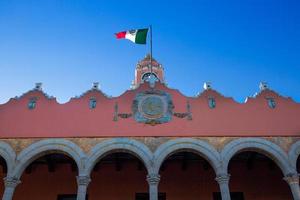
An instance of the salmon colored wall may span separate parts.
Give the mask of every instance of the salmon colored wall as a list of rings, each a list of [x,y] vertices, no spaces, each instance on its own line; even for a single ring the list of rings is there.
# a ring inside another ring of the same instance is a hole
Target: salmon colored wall
[[[161,176],[161,181],[159,187],[159,192],[165,192],[166,194],[167,200],[212,200],[212,192],[218,192],[219,190],[217,182],[215,180],[215,172],[211,169],[205,171],[202,164],[188,164],[187,167],[188,167],[186,171],[181,170],[182,163],[178,163],[168,164],[165,169],[165,170],[160,172]]]
[[[70,165],[56,165],[56,171],[52,173],[48,171],[47,165],[38,165],[38,167],[34,169],[31,174],[24,173],[21,178],[22,183],[17,186],[14,196],[13,200],[56,200],[58,194],[77,194],[77,186],[76,179],[77,173],[71,171]]]
[[[182,113],[186,112],[186,102],[190,102],[193,119],[191,121],[174,117],[171,122],[154,126],[137,123],[133,118],[123,119],[119,118],[117,122],[113,121],[114,107],[115,103],[118,102],[119,108],[119,113],[132,113],[131,106],[136,94],[141,91],[150,90],[147,82],[135,90],[128,91],[118,97],[108,98],[100,92],[96,90],[91,90],[81,97],[76,99],[72,99],[68,102],[64,104],[57,103],[55,99],[47,99],[41,91],[34,90],[27,93],[18,99],[12,99],[5,104],[0,105],[0,138],[54,137],[94,137],[98,136],[105,137],[128,136],[299,136],[300,132],[300,125],[299,121],[300,113],[300,104],[296,103],[290,99],[282,97],[270,90],[266,90],[262,92],[255,98],[251,98],[245,103],[237,103],[233,99],[224,97],[213,90],[206,90],[197,98],[186,97],[176,90],[170,89],[162,84],[157,84],[156,89],[166,91],[172,95],[174,106],[174,112],[178,112]],[[28,100],[32,97],[38,97],[37,106],[35,110],[29,110],[27,107]],[[266,97],[272,97],[276,100],[277,107],[274,109],[268,108]],[[210,96],[215,97],[217,105],[215,109],[210,109],[207,104],[207,100]],[[89,109],[89,99],[95,96],[98,102],[96,109]]]
[[[135,200],[135,192],[148,193],[148,185],[146,181],[146,174],[147,176],[146,170],[137,171],[138,163],[126,163],[128,164],[122,162],[122,171],[115,171],[115,165],[100,165],[99,171],[92,173],[92,181],[90,185],[88,190],[89,196],[89,200],[97,200],[101,199],[110,200]]]
[[[219,192],[218,183],[214,180],[215,175],[212,169],[204,170],[202,164],[189,164],[186,171],[181,171],[181,162],[171,164],[167,164],[165,170],[161,172],[161,180],[158,191],[167,193],[167,200],[183,200],[212,200],[212,192]],[[282,179],[281,173],[277,168],[273,171],[269,171],[267,163],[255,163],[253,170],[246,170],[246,164],[233,164],[230,171],[231,175],[230,187],[231,191],[244,192],[245,200],[288,200],[293,199],[287,184]],[[145,179],[146,175],[146,170],[138,171],[136,163],[122,164],[123,167],[121,171],[115,171],[115,165],[100,165],[99,171],[92,173],[92,179],[88,191],[90,200],[96,200],[100,199],[111,200],[133,200],[136,192],[148,192],[148,186]],[[13,200],[22,200],[26,199],[31,200],[56,200],[57,194],[76,194],[76,172],[71,172],[69,165],[57,165],[55,173],[49,173],[46,166],[40,166],[30,174],[24,174],[22,177],[22,183],[18,186]],[[3,191],[3,184],[1,184],[0,191]]]

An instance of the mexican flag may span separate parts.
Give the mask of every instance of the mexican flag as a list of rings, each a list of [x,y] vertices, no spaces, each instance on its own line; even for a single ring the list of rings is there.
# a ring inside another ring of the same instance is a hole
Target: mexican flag
[[[141,29],[131,30],[120,32],[115,34],[117,39],[127,39],[137,44],[146,44],[146,40],[148,31],[148,28],[144,29]]]

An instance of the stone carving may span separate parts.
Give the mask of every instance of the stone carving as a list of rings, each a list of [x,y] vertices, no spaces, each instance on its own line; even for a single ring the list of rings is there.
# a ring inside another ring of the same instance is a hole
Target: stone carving
[[[215,179],[219,184],[226,183],[227,185],[230,179],[230,174],[220,174],[222,175],[218,175]]]
[[[172,118],[173,112],[173,108],[174,108],[172,100],[170,94],[167,93],[163,91],[155,90],[152,90],[143,92],[137,94],[133,102],[132,107],[133,115],[135,119],[137,122],[149,124],[154,125],[169,122]]]
[[[191,106],[190,105],[189,101],[187,101],[187,105],[186,106],[187,112],[183,113],[176,113],[172,114],[176,117],[181,118],[187,118],[187,120],[192,120]]]
[[[4,181],[5,187],[10,187],[14,188],[19,184],[22,182],[18,179],[14,177],[7,177],[3,179],[5,180]]]
[[[91,180],[89,176],[78,176],[76,177],[77,179],[77,183],[78,185],[82,185],[87,186],[90,182]]]
[[[118,108],[119,110],[118,105],[118,103],[115,103],[114,110],[114,114],[113,121],[118,121],[118,119],[119,117],[124,119],[132,117],[132,113],[119,113]]]
[[[117,117],[124,118],[126,118],[124,119],[132,117],[132,113],[121,113],[117,115],[119,116]]]
[[[147,181],[149,184],[150,185],[157,185],[159,183],[160,179],[160,175],[158,174],[151,174],[147,175]]]
[[[119,118],[127,119],[133,116],[137,122],[153,125],[164,123],[171,121],[173,115],[174,116],[180,118],[185,118],[188,120],[192,120],[191,106],[188,100],[186,106],[186,112],[182,113],[173,113],[174,106],[171,97],[171,95],[163,91],[155,90],[151,90],[143,92],[137,94],[133,102],[132,107],[132,113],[119,113],[119,107],[117,102],[115,103],[114,110],[114,114],[113,121],[118,121]]]
[[[114,106],[114,114],[113,121],[118,121],[118,103],[116,102]]]
[[[294,184],[299,185],[299,174],[287,174],[283,179],[290,185]]]

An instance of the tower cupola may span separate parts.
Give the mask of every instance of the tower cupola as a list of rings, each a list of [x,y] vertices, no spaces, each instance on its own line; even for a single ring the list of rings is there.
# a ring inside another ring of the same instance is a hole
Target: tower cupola
[[[151,74],[150,53],[149,55],[148,53],[145,58],[143,60],[139,61],[137,65],[136,64],[135,74],[135,78],[133,82],[132,87],[134,88],[138,87],[141,83],[143,83],[148,79]],[[164,70],[161,64],[157,62],[153,57],[152,60],[152,72],[156,79],[162,83],[164,83]]]

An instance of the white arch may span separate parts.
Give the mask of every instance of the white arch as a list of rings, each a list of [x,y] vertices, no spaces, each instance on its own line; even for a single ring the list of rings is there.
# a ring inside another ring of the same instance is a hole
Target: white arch
[[[114,152],[118,152],[122,151],[127,152],[135,156],[141,160],[144,164],[146,168],[149,173],[151,172],[152,164],[152,153],[146,145],[133,139],[123,138],[113,138],[115,139],[110,139],[102,142],[93,147],[86,160],[86,168],[85,175],[89,175],[96,164],[100,159],[109,154]]]
[[[292,145],[288,153],[289,158],[291,165],[291,166],[297,173],[297,161],[300,154],[300,141],[298,141]]]
[[[32,144],[28,147],[21,151],[21,153],[17,156],[17,160],[16,167],[14,171],[14,176],[18,178],[20,178],[20,177],[27,166],[32,162],[38,158],[49,153],[54,152],[60,152],[66,154],[72,158],[76,162],[79,172],[82,171],[83,167],[83,161],[86,157],[84,153],[79,146],[72,142],[68,140],[64,139],[45,139],[40,141],[39,141]]]
[[[181,138],[179,139],[173,139],[159,146],[159,148],[155,151],[154,156],[154,173],[159,173],[159,170],[161,166],[165,159],[166,159],[172,154],[176,153],[180,151],[189,151],[198,154],[207,160],[211,165],[215,171],[216,175],[217,174],[221,173],[220,169],[221,167],[220,156],[217,150],[212,146],[206,142],[200,140],[189,138]]]
[[[10,145],[5,142],[1,141],[0,142],[0,156],[3,157],[6,163],[7,167],[7,175],[9,175],[11,174],[13,169],[15,165],[16,154],[15,152]]]
[[[221,155],[223,163],[224,170],[228,171],[228,165],[232,157],[241,152],[249,150],[261,153],[265,155],[271,159],[279,166],[282,171],[284,175],[288,174],[292,172],[290,165],[289,166],[288,156],[279,146],[272,142],[265,139],[257,138],[239,138],[241,139],[236,139],[228,143],[224,148],[221,153]]]

